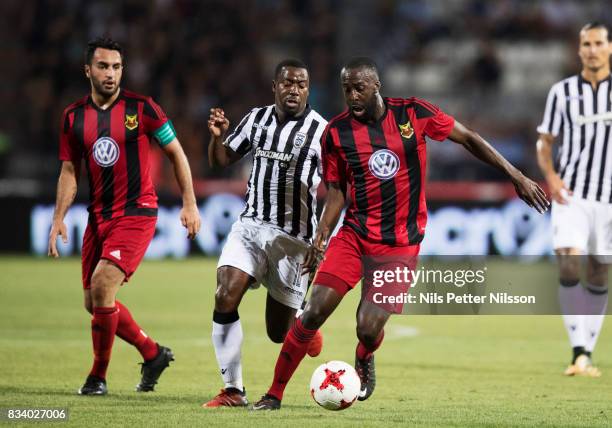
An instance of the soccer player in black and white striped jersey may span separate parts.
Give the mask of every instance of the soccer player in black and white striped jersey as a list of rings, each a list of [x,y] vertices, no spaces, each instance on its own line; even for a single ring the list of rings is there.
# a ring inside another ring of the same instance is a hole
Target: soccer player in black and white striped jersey
[[[612,78],[610,73],[611,35],[607,27],[599,23],[589,23],[582,28],[579,35],[579,54],[582,64],[582,72],[554,84],[549,92],[543,121],[538,128],[540,136],[537,146],[539,165],[548,183],[553,200],[552,209],[553,245],[559,261],[560,283],[559,297],[565,324],[573,350],[572,362],[564,374],[597,377],[602,374],[592,363],[591,356],[601,329],[606,311],[608,298],[607,275],[612,247]],[[557,171],[553,166],[552,147],[555,139],[561,131],[563,136]],[[581,255],[587,255],[586,283],[580,283]]]
[[[282,343],[307,293],[308,275],[302,273],[302,265],[316,226],[316,191],[320,182],[321,156],[321,138],[327,122],[307,104],[309,89],[309,77],[306,65],[297,60],[284,60],[277,65],[272,88],[275,96],[275,104],[252,109],[226,138],[229,122],[220,108],[212,109],[208,123],[211,139],[208,152],[211,166],[228,166],[249,153],[253,153],[253,165],[246,196],[246,206],[239,219],[233,226],[218,262],[212,339],[217,359],[225,386],[218,395],[202,407],[244,406],[248,404],[242,379],[241,348],[243,335],[238,312],[238,306],[247,289],[262,283],[267,289],[266,315],[267,334],[274,343]],[[320,335],[309,349],[310,356],[317,356],[321,349],[322,339]]]

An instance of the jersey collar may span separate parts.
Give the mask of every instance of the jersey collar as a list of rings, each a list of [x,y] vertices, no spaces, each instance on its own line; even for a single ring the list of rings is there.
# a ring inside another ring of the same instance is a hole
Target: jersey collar
[[[596,84],[595,88],[592,87],[591,82],[588,81],[583,77],[581,72],[579,73],[578,74],[578,79],[580,84],[588,84],[588,86],[596,92],[599,88],[600,84],[611,79],[612,77],[612,73],[607,75],[602,79],[596,82]]]
[[[303,112],[300,116],[294,117],[290,117],[288,115],[283,123],[286,123],[290,121],[296,121],[306,117],[309,113],[310,113],[311,109],[310,105],[307,103],[305,108]],[[273,105],[273,112],[275,119],[277,123],[281,123],[279,119],[276,110],[276,105]]]
[[[119,88],[119,93],[118,95],[111,105],[110,105],[105,109],[100,108],[93,100],[91,93],[88,96],[87,102],[95,109],[100,112],[107,112],[111,110],[123,97],[123,92],[121,88]]]

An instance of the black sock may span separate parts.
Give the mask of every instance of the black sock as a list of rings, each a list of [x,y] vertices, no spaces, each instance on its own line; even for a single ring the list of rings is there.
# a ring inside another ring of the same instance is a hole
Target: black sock
[[[239,320],[239,315],[237,310],[236,310],[232,312],[226,313],[217,312],[215,309],[213,312],[213,320],[215,323],[222,324],[229,324],[235,322]]]
[[[574,364],[578,356],[582,355],[586,355],[590,357],[590,353],[588,353],[586,352],[584,347],[582,346],[575,346],[577,347],[573,347],[573,355],[572,364]]]

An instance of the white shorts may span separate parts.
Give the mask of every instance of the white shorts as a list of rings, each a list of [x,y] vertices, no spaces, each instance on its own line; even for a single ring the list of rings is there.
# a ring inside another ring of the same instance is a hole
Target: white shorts
[[[280,303],[295,309],[299,309],[306,295],[308,284],[308,275],[302,275],[301,271],[308,244],[274,227],[250,218],[242,218],[234,223],[222,251],[217,267],[230,266],[237,268],[255,278],[256,282],[252,288],[258,288],[260,283],[266,287],[270,296]]]
[[[599,256],[601,263],[610,263],[612,252],[612,204],[586,200],[573,196],[568,196],[566,204],[559,204],[553,200],[552,205],[553,249],[566,248],[576,248],[583,254]]]

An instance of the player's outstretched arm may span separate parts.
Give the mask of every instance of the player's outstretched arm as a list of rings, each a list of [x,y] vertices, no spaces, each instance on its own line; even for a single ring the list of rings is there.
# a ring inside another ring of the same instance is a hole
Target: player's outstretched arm
[[[539,185],[525,176],[509,162],[476,132],[455,121],[455,125],[448,138],[452,141],[462,145],[477,158],[490,165],[504,172],[512,181],[518,196],[528,205],[541,213],[545,212],[548,208],[550,204],[546,197],[545,192],[541,189]]]
[[[211,108],[208,122],[208,126],[211,137],[208,149],[209,165],[213,167],[219,166],[224,167],[233,164],[241,158],[238,154],[228,147],[223,144],[230,122],[225,116],[223,110],[219,108]]]
[[[187,229],[189,239],[194,239],[200,229],[201,221],[193,188],[192,178],[189,164],[186,156],[177,138],[175,138],[171,142],[163,147],[164,151],[173,165],[174,170],[177,181],[182,194],[183,206],[180,213],[180,219],[183,226]]]
[[[553,160],[553,151],[552,147],[554,143],[554,136],[550,134],[541,134],[537,142],[537,158],[540,169],[548,184],[552,199],[559,203],[563,204],[567,204],[566,196],[573,194],[565,185],[561,178],[554,169]]]
[[[339,183],[332,182],[328,184],[328,191],[322,214],[315,235],[313,244],[307,252],[303,266],[303,273],[309,273],[315,269],[320,256],[324,251],[328,240],[337,223],[345,204],[346,195]]]
[[[69,208],[73,202],[77,192],[79,172],[80,172],[80,164],[76,164],[71,161],[63,161],[57,186],[56,203],[53,218],[52,226],[50,231],[48,247],[48,255],[56,258],[60,257],[57,248],[57,238],[59,234],[65,244],[68,242],[67,228],[63,220]]]

